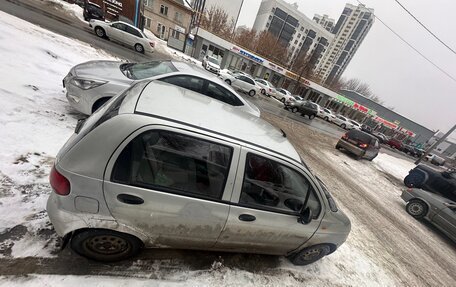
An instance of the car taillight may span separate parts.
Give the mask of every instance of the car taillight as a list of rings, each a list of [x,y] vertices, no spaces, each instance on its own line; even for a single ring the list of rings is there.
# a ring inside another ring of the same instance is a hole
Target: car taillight
[[[64,196],[69,194],[70,192],[70,183],[67,178],[66,178],[61,174],[57,171],[57,170],[54,165],[51,171],[49,181],[50,179],[50,184],[54,191],[56,193]]]
[[[368,144],[364,143],[363,144],[359,144],[359,147],[363,148],[367,148],[368,146]]]
[[[272,92],[272,90],[273,89],[269,88],[269,92]]]
[[[155,45],[154,42],[149,42],[150,45],[153,49]]]

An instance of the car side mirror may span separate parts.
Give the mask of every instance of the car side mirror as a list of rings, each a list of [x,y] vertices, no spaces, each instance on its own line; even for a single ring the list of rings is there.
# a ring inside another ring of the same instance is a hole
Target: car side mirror
[[[305,224],[307,224],[311,222],[313,218],[313,214],[311,209],[308,207],[307,207],[303,210],[302,210],[298,219],[298,223]]]
[[[448,179],[451,178],[451,174],[447,171],[443,171],[442,174],[443,177]]]

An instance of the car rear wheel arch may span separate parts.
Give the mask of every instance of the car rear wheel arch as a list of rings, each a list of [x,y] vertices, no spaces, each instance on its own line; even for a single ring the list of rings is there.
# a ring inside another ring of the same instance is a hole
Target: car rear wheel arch
[[[144,51],[144,46],[142,44],[138,43],[137,42],[134,46],[135,51],[139,53],[144,53],[145,49]]]
[[[408,214],[417,219],[421,219],[425,217],[428,213],[429,209],[429,205],[424,201],[420,199],[416,198],[414,198],[409,201],[406,206],[406,210]]]
[[[104,28],[101,27],[101,26],[97,26],[94,28],[95,34],[99,37],[104,38],[106,37],[106,33],[104,29]]]

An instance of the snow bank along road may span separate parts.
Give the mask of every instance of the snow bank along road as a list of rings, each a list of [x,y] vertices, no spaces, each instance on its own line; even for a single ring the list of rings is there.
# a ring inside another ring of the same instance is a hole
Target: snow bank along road
[[[77,284],[104,286],[116,285],[141,286],[147,285],[174,286],[291,286],[295,285],[330,286],[454,286],[456,265],[455,246],[433,227],[413,219],[405,213],[403,203],[400,198],[401,179],[411,166],[408,162],[383,154],[372,162],[356,161],[334,149],[335,140],[308,128],[300,123],[286,121],[264,112],[265,119],[284,130],[316,174],[328,184],[339,205],[352,219],[352,232],[346,244],[333,254],[310,266],[300,267],[293,266],[282,257],[179,250],[149,250],[134,259],[114,264],[102,264],[89,261],[72,253],[68,248],[60,252],[57,239],[45,211],[45,202],[50,192],[47,177],[56,153],[73,131],[78,115],[68,106],[60,81],[74,64],[93,59],[112,59],[113,57],[86,44],[60,36],[4,13],[0,12],[0,37],[9,41],[0,41],[3,62],[0,71],[0,189],[0,286],[73,286]]]

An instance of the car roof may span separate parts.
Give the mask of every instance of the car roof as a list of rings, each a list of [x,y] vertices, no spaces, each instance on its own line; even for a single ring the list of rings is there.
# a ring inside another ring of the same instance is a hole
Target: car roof
[[[239,110],[232,106],[198,93],[183,88],[159,81],[150,81],[143,90],[137,102],[135,113],[168,120],[221,135],[258,147],[265,149],[295,161],[301,163],[299,155],[293,146],[291,145],[282,132],[264,120],[260,118]]]

